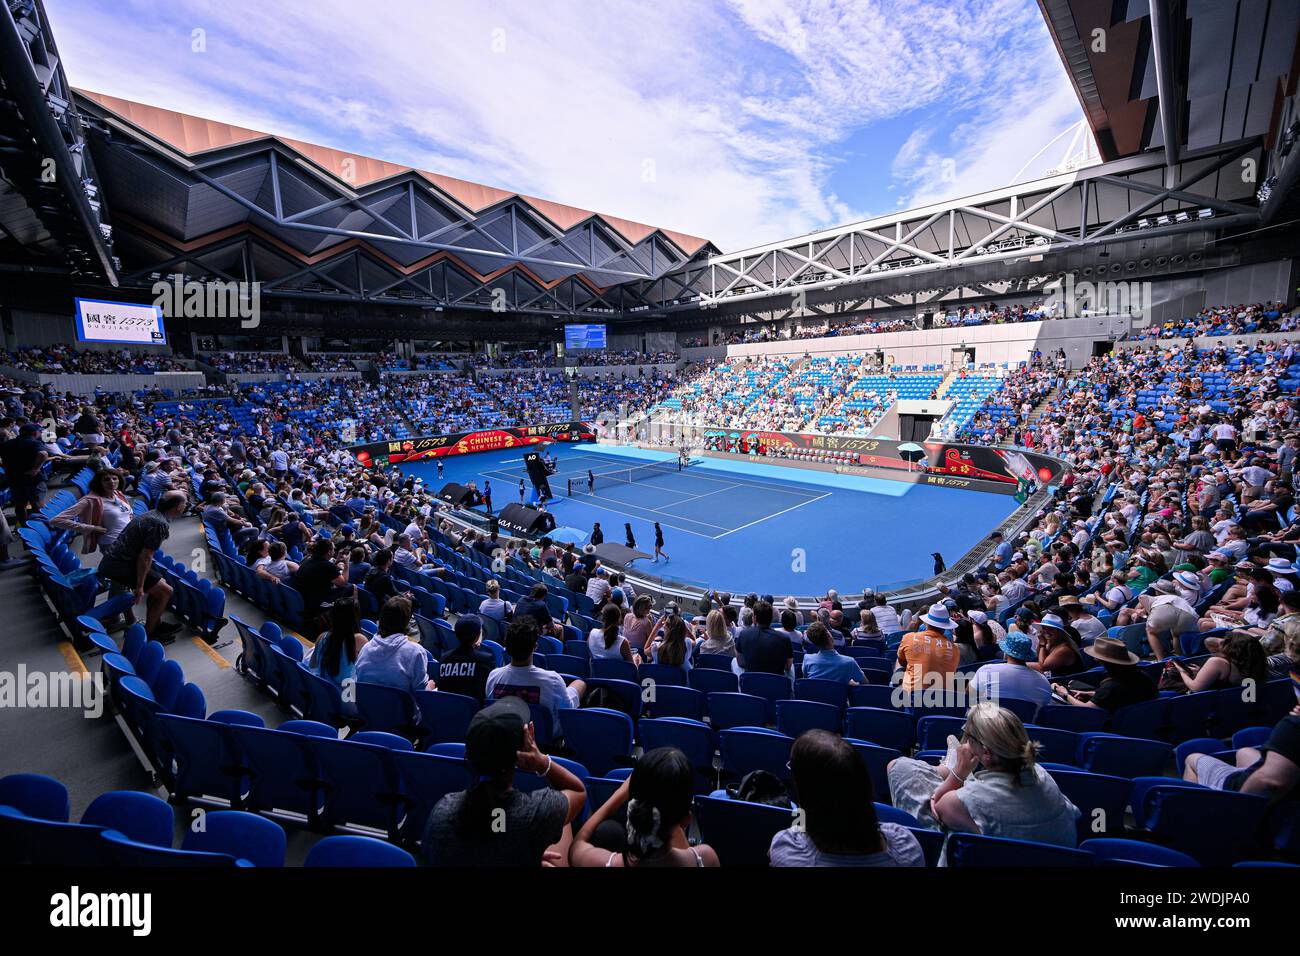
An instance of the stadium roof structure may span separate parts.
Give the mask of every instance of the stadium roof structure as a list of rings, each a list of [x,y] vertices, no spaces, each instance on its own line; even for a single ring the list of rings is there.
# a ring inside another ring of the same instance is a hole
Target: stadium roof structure
[[[183,273],[192,278],[262,282],[263,293],[538,313],[617,313],[636,305],[620,290],[623,283],[651,280],[715,249],[706,239],[377,159],[89,91],[77,91],[77,105],[101,130],[92,147],[104,173],[128,283],[147,282],[161,274]]]
[[[1103,160],[1119,159],[1154,148],[1164,149],[1167,165],[1173,166],[1185,152],[1274,133],[1288,73],[1295,74],[1300,3],[1247,0],[1037,0],[1078,96]]]
[[[6,271],[80,275],[117,285],[117,266],[111,251],[111,229],[104,220],[99,179],[88,151],[81,119],[71,104],[72,95],[50,27],[41,4],[0,4],[0,260]]]

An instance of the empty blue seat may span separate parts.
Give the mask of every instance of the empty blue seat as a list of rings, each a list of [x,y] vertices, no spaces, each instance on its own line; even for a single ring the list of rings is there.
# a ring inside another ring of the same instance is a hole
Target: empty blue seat
[[[1110,865],[1158,867],[1199,867],[1199,863],[1192,857],[1167,847],[1135,840],[1110,838],[1098,838],[1082,841],[1078,849],[1093,854],[1099,863]]]
[[[1076,823],[1080,839],[1123,834],[1125,813],[1133,783],[1127,778],[1084,771],[1071,767],[1053,767],[1047,768],[1063,794],[1079,809],[1081,814]]]
[[[593,678],[621,680],[633,683],[639,683],[637,666],[629,661],[618,659],[597,659],[591,660],[591,673]]]
[[[767,702],[766,723],[776,724],[776,701],[793,699],[793,682],[783,675],[758,672],[747,672],[740,675],[739,684],[740,692],[762,698]]]
[[[627,714],[620,711],[602,708],[568,709],[560,710],[560,721],[566,746],[574,750],[579,761],[594,775],[603,776],[616,767],[630,765],[634,732],[633,723]]]
[[[794,691],[796,699],[820,702],[842,709],[845,705],[849,688],[847,684],[836,681],[812,678],[803,678],[795,682]]]
[[[368,837],[347,835],[326,837],[313,846],[304,863],[306,867],[416,867],[415,859],[406,851],[383,841]]]
[[[690,687],[658,684],[646,689],[645,696],[649,697],[644,706],[652,717],[680,717],[700,721],[704,719],[707,703],[705,694]]]
[[[471,720],[479,708],[479,702],[469,696],[441,691],[416,691],[414,696],[420,715],[421,725],[425,733],[424,744],[464,740]]]
[[[696,666],[688,674],[688,683],[690,687],[706,694],[719,693],[734,693],[738,691],[739,685],[737,676],[729,670],[713,669]]]
[[[839,734],[843,728],[841,710],[835,706],[811,700],[781,700],[776,702],[777,714],[777,728],[784,734],[796,738],[807,730],[820,729]]]
[[[1226,865],[1256,855],[1263,842],[1262,828],[1268,801],[1263,796],[1216,790],[1171,780],[1167,783],[1154,782],[1133,797],[1133,813],[1138,826],[1147,829],[1161,843],[1194,857],[1204,865]]]
[[[763,698],[741,693],[714,692],[706,694],[710,724],[715,731],[737,726],[762,726],[766,721],[767,703]]]
[[[1050,705],[1041,708],[1034,722],[1040,726],[1065,730],[1077,733],[1097,732],[1104,731],[1109,716],[1107,712],[1098,708],[1064,705]]]
[[[112,865],[119,867],[184,867],[207,868],[232,868],[239,864],[234,857],[227,854],[192,851],[133,841],[119,832],[105,831],[102,837],[106,845],[106,852]]]
[[[961,832],[954,832],[949,835],[945,848],[947,862],[950,867],[1056,867],[1090,866],[1094,863],[1091,854],[1076,849],[1040,843]]]
[[[688,673],[684,667],[651,663],[642,663],[638,669],[637,674],[637,680],[644,687],[647,681],[652,681],[655,685],[684,687],[688,686]]]
[[[906,711],[867,707],[850,707],[846,712],[846,736],[905,752],[909,752],[915,737],[916,723],[914,717]]]
[[[1173,749],[1169,744],[1146,739],[1122,737],[1103,733],[1083,733],[1080,738],[1078,761],[1079,766],[1088,771],[1132,778],[1142,776],[1161,776],[1172,761]]]
[[[468,790],[476,781],[476,776],[462,758],[415,752],[393,752],[392,758],[401,781],[401,795],[405,805],[405,817],[402,828],[405,839],[412,842],[420,839],[433,807],[447,794]]]
[[[400,688],[358,680],[355,685],[357,710],[365,729],[391,732],[406,735],[412,734],[418,725],[417,708],[411,693]]]
[[[243,758],[227,725],[215,719],[205,720],[164,713],[158,717],[160,754],[170,765],[170,791],[173,799],[182,802],[195,799],[215,799],[224,801],[233,807],[240,808],[247,785],[248,773]]]
[[[647,751],[666,746],[675,747],[683,752],[691,762],[696,772],[696,791],[700,793],[710,793],[716,784],[716,773],[712,762],[718,746],[716,733],[707,725],[700,721],[683,718],[667,717],[663,718],[643,718],[638,725],[642,746]]]
[[[789,779],[790,775],[788,764],[793,739],[775,731],[752,727],[724,729],[719,732],[722,772],[737,778],[753,770],[765,770],[782,779]]]
[[[319,772],[323,799],[320,818],[324,825],[333,827],[356,826],[369,827],[383,831],[392,839],[398,838],[404,810],[399,779],[390,748],[374,743],[323,737],[310,737],[310,748]]]
[[[230,855],[258,867],[283,867],[285,858],[286,836],[282,827],[273,821],[252,813],[219,810],[206,813],[198,830],[193,825],[188,828],[182,844],[182,850]]]

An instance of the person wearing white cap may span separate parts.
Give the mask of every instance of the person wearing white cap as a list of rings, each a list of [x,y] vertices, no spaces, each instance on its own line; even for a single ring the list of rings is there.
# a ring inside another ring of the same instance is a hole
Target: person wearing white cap
[[[1280,593],[1296,589],[1296,568],[1284,558],[1275,557],[1268,560],[1267,568],[1273,576],[1274,586]]]
[[[943,603],[932,604],[927,613],[919,616],[926,629],[905,635],[898,648],[897,657],[898,666],[905,670],[901,686],[904,691],[917,691],[933,685],[936,680],[941,680],[946,688],[948,678],[956,669],[960,660],[960,650],[950,636],[955,625]]]

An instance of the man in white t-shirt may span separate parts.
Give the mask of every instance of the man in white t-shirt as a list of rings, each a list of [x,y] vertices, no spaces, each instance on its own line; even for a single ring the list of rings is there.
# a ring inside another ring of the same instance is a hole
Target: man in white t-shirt
[[[485,699],[490,701],[510,695],[521,697],[527,703],[537,705],[549,710],[553,723],[553,730],[558,730],[560,710],[579,707],[586,688],[585,682],[579,679],[566,686],[563,679],[557,672],[540,668],[532,664],[539,634],[536,624],[531,617],[524,616],[510,625],[504,638],[505,648],[511,660],[508,665],[495,669],[488,675],[485,686]]]
[[[1236,458],[1236,446],[1237,430],[1228,420],[1223,420],[1214,426],[1211,432],[1211,436],[1215,442],[1216,446],[1223,456],[1225,460],[1230,461]]]

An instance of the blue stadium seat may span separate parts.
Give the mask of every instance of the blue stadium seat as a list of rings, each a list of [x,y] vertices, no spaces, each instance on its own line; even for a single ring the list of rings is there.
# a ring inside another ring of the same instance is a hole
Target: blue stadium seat
[[[695,798],[695,810],[702,841],[712,847],[727,867],[762,867],[768,865],[768,851],[772,838],[779,832],[790,827],[794,819],[790,811],[766,805],[701,795]]]
[[[767,703],[763,698],[741,693],[712,692],[707,694],[707,701],[710,726],[716,731],[738,726],[763,726],[766,718]]]
[[[601,708],[568,709],[560,710],[560,721],[566,746],[574,750],[579,761],[594,775],[603,776],[616,767],[630,765],[634,735],[634,726],[628,715],[620,711]]]
[[[843,723],[840,709],[832,705],[809,700],[781,700],[776,702],[777,714],[777,728],[784,734],[796,738],[807,730],[818,729],[839,733],[843,730]]]
[[[789,779],[790,773],[788,765],[792,738],[778,732],[755,727],[722,729],[719,733],[722,772],[736,779],[753,770],[765,770],[782,779]]]
[[[1061,867],[1090,866],[1094,863],[1091,854],[1075,849],[1039,843],[960,832],[954,832],[949,835],[945,848],[947,863],[949,867]]]
[[[850,707],[846,712],[846,736],[866,741],[903,752],[909,752],[915,738],[916,722],[912,715],[904,711],[867,707]]]
[[[376,868],[399,867],[416,867],[416,861],[407,851],[374,838],[348,835],[326,837],[313,846],[304,863],[305,867],[365,867]]]
[[[285,861],[286,835],[281,825],[256,814],[238,811],[210,811],[203,816],[201,828],[188,827],[181,850],[228,855],[257,867],[282,867]]]

